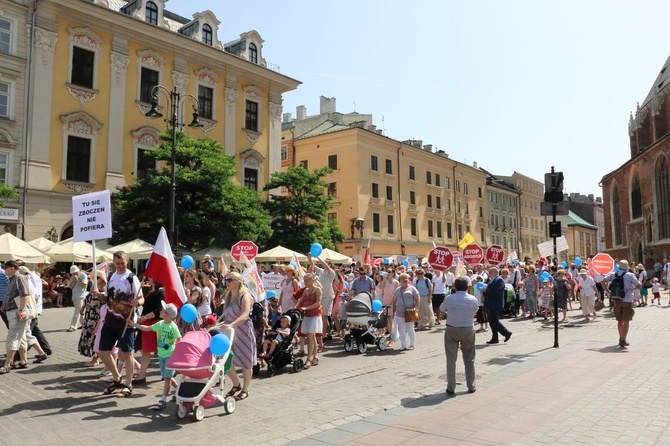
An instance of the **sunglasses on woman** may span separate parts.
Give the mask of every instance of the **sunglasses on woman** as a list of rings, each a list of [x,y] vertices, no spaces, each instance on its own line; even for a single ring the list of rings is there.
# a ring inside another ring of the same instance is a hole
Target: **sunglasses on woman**
[[[234,281],[234,279],[230,278],[226,278],[225,281],[226,283],[230,283]]]

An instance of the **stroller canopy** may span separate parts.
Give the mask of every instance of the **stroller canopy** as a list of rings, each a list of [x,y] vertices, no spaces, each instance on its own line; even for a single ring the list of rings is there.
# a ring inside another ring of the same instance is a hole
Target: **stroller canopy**
[[[181,340],[177,343],[173,352],[167,363],[167,368],[175,370],[182,370],[211,367],[212,362],[212,354],[208,348],[212,339],[208,332],[200,331],[192,331],[186,333]]]
[[[346,304],[346,312],[348,321],[354,325],[367,325],[369,317],[372,311],[372,296],[366,292],[362,292],[352,298],[352,300]]]

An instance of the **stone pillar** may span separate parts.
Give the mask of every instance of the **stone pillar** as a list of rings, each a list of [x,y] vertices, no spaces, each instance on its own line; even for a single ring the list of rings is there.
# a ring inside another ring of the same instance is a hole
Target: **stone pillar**
[[[105,188],[113,191],[116,187],[125,186],[125,179],[123,173],[123,163],[124,141],[125,137],[124,130],[125,102],[126,80],[126,74],[130,59],[126,54],[114,50],[110,53],[112,74],[110,81],[109,123],[107,151],[107,161],[105,181]],[[134,160],[134,155],[130,155]]]
[[[268,166],[269,170],[268,175],[281,171],[281,139],[282,125],[281,121],[282,115],[281,95],[276,95],[272,93],[270,94],[269,113],[270,120],[268,128],[269,128],[268,143]]]
[[[52,104],[53,69],[54,61],[54,52],[57,39],[57,34],[41,28],[35,28],[35,42],[33,81],[33,93],[31,137],[31,147],[29,165],[30,172],[28,188],[32,189],[51,190],[51,168],[49,163],[50,145],[50,131]],[[63,144],[60,140],[53,144]]]
[[[225,154],[233,156],[236,155],[236,143],[235,145],[237,125],[235,117],[236,117],[236,105],[239,94],[237,90],[237,83],[236,78],[232,76],[228,76],[225,83],[226,84],[225,93],[225,105],[226,103],[224,120],[225,124],[224,142]]]

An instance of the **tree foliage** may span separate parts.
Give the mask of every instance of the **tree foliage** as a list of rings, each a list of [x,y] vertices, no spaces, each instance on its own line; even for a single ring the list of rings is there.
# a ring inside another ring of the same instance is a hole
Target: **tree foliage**
[[[0,208],[4,208],[4,204],[3,200],[13,199],[17,197],[18,193],[16,189],[4,183],[0,183]]]
[[[224,155],[222,146],[216,141],[207,138],[195,139],[182,132],[178,132],[176,150],[176,207],[175,228],[179,245],[192,249],[202,249],[213,245],[228,247],[240,240],[251,240],[263,246],[271,235],[269,215],[263,206],[263,200],[258,192],[235,184],[231,179],[235,174],[234,157]],[[138,237],[153,243],[162,225],[168,230],[169,217],[171,178],[171,136],[168,131],[161,135],[161,144],[148,154],[162,163],[160,169],[150,169],[146,177],[138,180],[132,185],[121,188],[112,196],[114,209],[113,215],[114,243],[126,241]]]
[[[337,222],[328,223],[327,214],[332,206],[332,197],[326,193],[328,183],[322,179],[332,171],[328,168],[321,168],[311,172],[302,166],[289,167],[287,171],[272,173],[269,183],[264,188],[267,192],[281,187],[282,195],[271,195],[268,200],[266,206],[273,218],[271,225],[274,232],[269,242],[273,246],[280,244],[290,249],[300,252],[308,252],[311,244],[318,242],[325,248],[335,249],[337,241],[343,241],[346,236],[337,226]]]

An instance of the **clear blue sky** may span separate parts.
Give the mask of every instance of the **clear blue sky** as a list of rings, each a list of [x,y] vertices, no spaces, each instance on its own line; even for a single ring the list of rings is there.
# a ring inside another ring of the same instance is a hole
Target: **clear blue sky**
[[[670,52],[668,33],[670,2],[658,0],[561,0],[456,1],[420,0],[366,0],[331,2],[296,0],[289,2],[248,0],[242,4],[228,1],[172,0],[166,4],[169,10],[190,18],[194,12],[211,9],[220,21],[219,38],[223,43],[236,39],[240,33],[256,29],[264,39],[263,55],[266,61],[280,66],[280,72],[304,83],[295,91],[284,95],[284,112],[295,114],[296,105],[306,105],[309,116],[319,112],[319,96],[337,97],[337,111],[344,113],[355,111],[372,114],[375,125],[385,130],[385,135],[398,140],[419,139],[447,152],[454,160],[478,164],[496,174],[511,175],[514,170],[541,181],[552,165],[564,172],[566,191],[601,196],[600,179],[630,158],[627,127],[630,111],[643,101]]]

